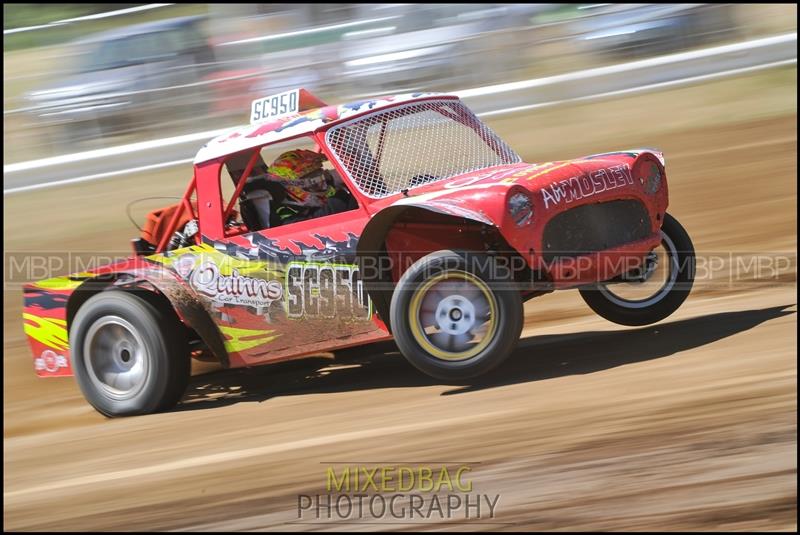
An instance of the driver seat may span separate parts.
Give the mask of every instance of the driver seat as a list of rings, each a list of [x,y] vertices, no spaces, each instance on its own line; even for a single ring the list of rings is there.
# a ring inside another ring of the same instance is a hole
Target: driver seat
[[[283,186],[276,182],[267,180],[264,175],[250,178],[245,185],[239,199],[240,211],[244,223],[251,232],[278,226],[283,222],[277,213],[278,207],[282,205],[286,197],[286,192]]]
[[[268,167],[259,155],[239,198],[239,209],[243,222],[249,231],[253,232],[280,225],[282,220],[277,216],[276,210],[283,202],[286,196],[286,192],[282,185],[276,182],[268,180]],[[227,170],[235,186],[237,186],[252,154],[243,153],[232,157],[226,163]]]

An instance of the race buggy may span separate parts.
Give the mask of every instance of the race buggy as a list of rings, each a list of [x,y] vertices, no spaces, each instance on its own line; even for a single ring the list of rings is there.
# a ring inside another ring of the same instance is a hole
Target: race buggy
[[[668,194],[663,155],[657,150],[641,149],[593,155],[567,161],[527,164],[454,95],[415,93],[330,106],[302,89],[253,101],[250,125],[228,131],[201,147],[194,161],[193,176],[180,202],[149,212],[129,259],[89,271],[28,284],[24,287],[24,327],[32,348],[36,373],[44,377],[75,375],[85,398],[100,412],[111,417],[168,410],[180,400],[188,384],[192,358],[217,360],[225,368],[251,367],[393,338],[403,355],[422,372],[445,382],[460,382],[490,371],[511,354],[523,327],[523,301],[557,290],[576,287],[588,305],[602,317],[622,325],[647,325],[668,317],[687,299],[694,277],[694,249],[686,230],[667,212]],[[284,150],[304,146],[324,160],[325,181],[339,180],[338,195],[346,209],[320,216],[286,220],[279,217],[287,192],[266,163]]]

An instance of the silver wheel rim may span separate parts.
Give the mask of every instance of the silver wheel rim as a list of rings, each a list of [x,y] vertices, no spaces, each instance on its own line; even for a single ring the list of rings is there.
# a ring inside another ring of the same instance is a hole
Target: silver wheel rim
[[[622,297],[613,291],[610,287],[620,287],[623,285],[631,285],[633,286],[645,284],[651,279],[641,283],[634,283],[598,284],[597,288],[607,300],[621,307],[633,309],[639,309],[646,308],[655,304],[662,300],[674,288],[680,268],[677,251],[673,242],[662,229],[661,234],[662,241],[660,247],[663,247],[667,261],[659,264],[665,264],[668,272],[664,278],[664,282],[657,291],[647,297],[640,299],[630,299]]]
[[[492,320],[490,311],[492,307],[484,292],[470,281],[446,279],[433,285],[423,298],[418,315],[418,320],[424,335],[432,345],[445,352],[455,354],[464,353],[481,344],[489,333],[489,324]]]
[[[141,338],[131,323],[119,316],[106,316],[96,321],[89,329],[84,341],[83,356],[85,366],[92,383],[110,397],[119,400],[132,398],[143,388],[148,372],[148,357],[146,348]]]

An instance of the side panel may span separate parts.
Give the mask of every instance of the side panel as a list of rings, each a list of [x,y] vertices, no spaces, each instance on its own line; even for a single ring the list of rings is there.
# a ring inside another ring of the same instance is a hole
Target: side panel
[[[431,222],[398,222],[391,227],[385,237],[386,248],[391,262],[393,280],[399,280],[404,272],[419,259],[433,251],[447,249],[481,251],[486,249],[486,240],[481,235],[481,226],[466,223],[454,218]],[[421,211],[415,213],[422,215]]]
[[[221,332],[232,367],[249,366],[289,359],[301,355],[389,338],[381,321],[375,318],[372,304],[363,286],[355,259],[355,249],[366,214],[360,211],[343,213],[225,239],[203,238],[204,244],[151,259],[169,266],[184,280],[209,313]]]

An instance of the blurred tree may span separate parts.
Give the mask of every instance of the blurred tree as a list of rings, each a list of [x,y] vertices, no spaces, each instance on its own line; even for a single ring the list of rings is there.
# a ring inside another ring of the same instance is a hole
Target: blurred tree
[[[126,25],[188,15],[207,14],[208,4],[175,4],[156,9],[92,20],[55,25],[50,27],[4,35],[4,52],[26,48],[53,45],[73,40],[94,33]],[[17,3],[19,4],[3,4],[4,30],[44,25],[57,21],[140,6],[145,4],[114,4],[110,3],[94,4],[48,4]]]
[[[30,3],[8,4],[3,3],[3,29],[9,29],[46,24],[59,20],[84,16],[99,13],[134,7],[142,4],[119,4],[115,3],[87,4]]]

